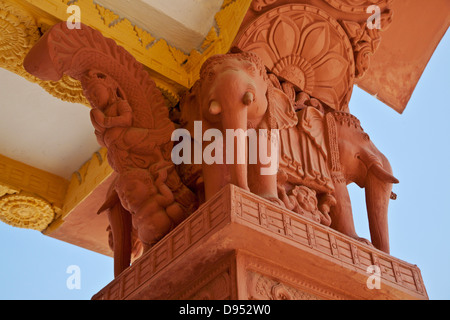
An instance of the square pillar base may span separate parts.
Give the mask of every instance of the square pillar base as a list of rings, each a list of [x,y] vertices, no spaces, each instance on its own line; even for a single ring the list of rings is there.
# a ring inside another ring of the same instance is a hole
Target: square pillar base
[[[143,299],[158,300],[190,300],[213,299],[252,300],[287,299],[305,300],[326,299],[428,299],[419,268],[292,212],[232,185],[228,185],[212,199],[206,203],[120,275],[94,296],[93,300]],[[377,269],[380,273],[371,272]]]

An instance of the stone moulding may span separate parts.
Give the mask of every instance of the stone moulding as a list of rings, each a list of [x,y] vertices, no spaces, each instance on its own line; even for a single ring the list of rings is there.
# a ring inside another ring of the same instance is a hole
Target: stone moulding
[[[232,185],[228,185],[212,199],[205,204],[114,280],[93,297],[94,300],[139,299],[168,299],[204,297],[215,297],[214,293],[197,294],[188,288],[216,287],[210,279],[220,276],[223,280],[232,279],[229,288],[233,288],[233,281],[237,281],[237,290],[234,295],[230,293],[232,299],[247,299],[261,297],[261,292],[244,286],[241,281],[272,288],[269,295],[264,298],[284,297],[314,299],[428,299],[419,268],[298,215]],[[367,267],[377,264],[381,270],[381,289],[368,290],[366,283],[368,278]],[[231,255],[232,262],[226,272],[218,272],[221,261]],[[224,293],[218,296],[228,296]]]
[[[98,151],[99,152],[94,153],[90,160],[83,164],[73,175],[67,187],[67,192],[66,194],[61,217],[63,219],[70,214],[73,209],[85,198],[101,183],[113,175],[113,170],[109,165],[107,159],[107,150],[103,148]]]
[[[68,182],[64,179],[58,176],[30,166],[4,156],[0,155],[0,184],[5,185],[17,190],[17,192],[22,191],[30,193],[39,194],[41,197],[54,204],[55,207],[61,209],[63,204]],[[4,195],[0,193],[0,197]]]

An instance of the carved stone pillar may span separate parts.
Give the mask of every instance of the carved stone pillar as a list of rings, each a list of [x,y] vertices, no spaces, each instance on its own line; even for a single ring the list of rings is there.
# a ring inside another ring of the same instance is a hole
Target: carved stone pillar
[[[181,113],[192,116],[187,123],[172,123],[161,91],[133,55],[98,31],[86,25],[72,31],[62,22],[52,27],[29,52],[24,63],[27,71],[42,79],[57,81],[66,75],[81,82],[84,94],[92,106],[91,118],[98,141],[107,150],[109,162],[116,175],[100,212],[107,211],[114,248],[116,279],[95,295],[96,299],[428,299],[418,267],[390,256],[386,217],[392,183],[397,183],[387,160],[374,146],[356,118],[349,113],[348,106],[355,80],[367,70],[369,54],[377,48],[378,32],[368,28],[366,7],[375,1],[322,1],[255,0],[245,17],[231,53],[208,59],[201,69],[200,78],[180,102]],[[171,135],[178,126],[188,128],[199,119],[206,126],[222,133],[231,127],[239,129],[275,129],[281,132],[281,157],[279,170],[269,178],[258,180],[262,175],[247,175],[247,168],[239,172],[220,165],[213,167],[202,166],[202,172],[192,180],[184,175],[196,167],[180,168],[170,157],[175,145]],[[367,240],[359,238],[354,230],[351,208],[346,185],[352,182],[366,188],[370,226],[376,249]],[[145,252],[130,266],[132,246],[138,238]],[[368,283],[373,266],[380,270],[376,275],[381,284],[375,291]],[[385,22],[390,15],[389,1],[376,1]],[[215,194],[215,190],[232,181],[234,173],[235,182],[247,186],[253,193],[228,185]],[[200,195],[213,189],[205,204]],[[244,105],[234,113],[224,109]],[[224,82],[218,85],[214,82],[221,76]]]
[[[138,299],[175,299],[190,300],[211,299],[215,300],[232,299],[255,300],[290,299],[302,300],[347,299],[428,299],[419,268],[395,258],[300,216],[236,187],[229,185],[204,205],[117,278],[95,295],[93,300]],[[374,265],[381,267],[379,288],[369,289],[368,284],[373,276],[368,267]]]

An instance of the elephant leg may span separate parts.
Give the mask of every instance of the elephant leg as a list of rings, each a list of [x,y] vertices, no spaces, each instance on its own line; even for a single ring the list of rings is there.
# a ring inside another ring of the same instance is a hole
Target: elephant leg
[[[115,206],[111,208],[108,212],[108,218],[112,231],[114,246],[114,276],[116,277],[120,275],[124,270],[130,266],[131,260],[131,250],[132,252],[131,235],[132,225],[131,216],[121,205],[118,201]]]
[[[231,174],[228,166],[223,164],[214,164],[208,165],[203,162],[202,167],[204,184],[205,194],[205,201],[207,201],[220,191],[228,184],[230,183],[231,179]]]
[[[388,226],[388,209],[389,201],[392,189],[392,184],[381,180],[373,174],[369,173],[368,179],[366,181],[365,194],[366,192],[366,201],[370,232],[373,245],[380,250],[390,254]]]
[[[262,132],[258,133],[258,141],[253,141],[249,140],[249,146],[248,150],[249,154],[249,159],[253,159],[253,161],[249,161],[248,170],[248,183],[250,191],[279,205],[285,207],[284,202],[279,199],[277,182],[279,159],[278,160],[279,152],[279,136],[272,133],[268,134],[266,130],[262,130]],[[258,144],[258,148],[254,148],[256,143]]]
[[[281,205],[284,207],[284,203],[280,200],[278,196],[277,183],[277,175],[261,175],[261,165],[249,165],[248,169],[249,177],[248,182],[250,191],[255,194],[259,196]]]
[[[358,234],[356,234],[350,198],[346,183],[337,182],[335,185],[335,196],[337,203],[330,211],[331,223],[331,228],[332,228],[346,235],[359,240]]]

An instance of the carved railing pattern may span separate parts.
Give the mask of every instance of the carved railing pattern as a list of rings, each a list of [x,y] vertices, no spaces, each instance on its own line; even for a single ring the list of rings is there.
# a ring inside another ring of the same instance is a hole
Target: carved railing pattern
[[[127,299],[176,259],[189,252],[196,243],[205,242],[213,234],[233,223],[239,224],[262,233],[269,234],[297,247],[301,250],[306,250],[316,255],[324,256],[339,265],[365,273],[369,265],[378,265],[381,270],[381,281],[386,284],[399,286],[403,289],[423,298],[428,297],[418,267],[393,257],[324,226],[304,218],[259,197],[234,186],[229,185],[199,209],[139,259],[128,269],[94,296],[94,299],[112,300],[117,299]]]

